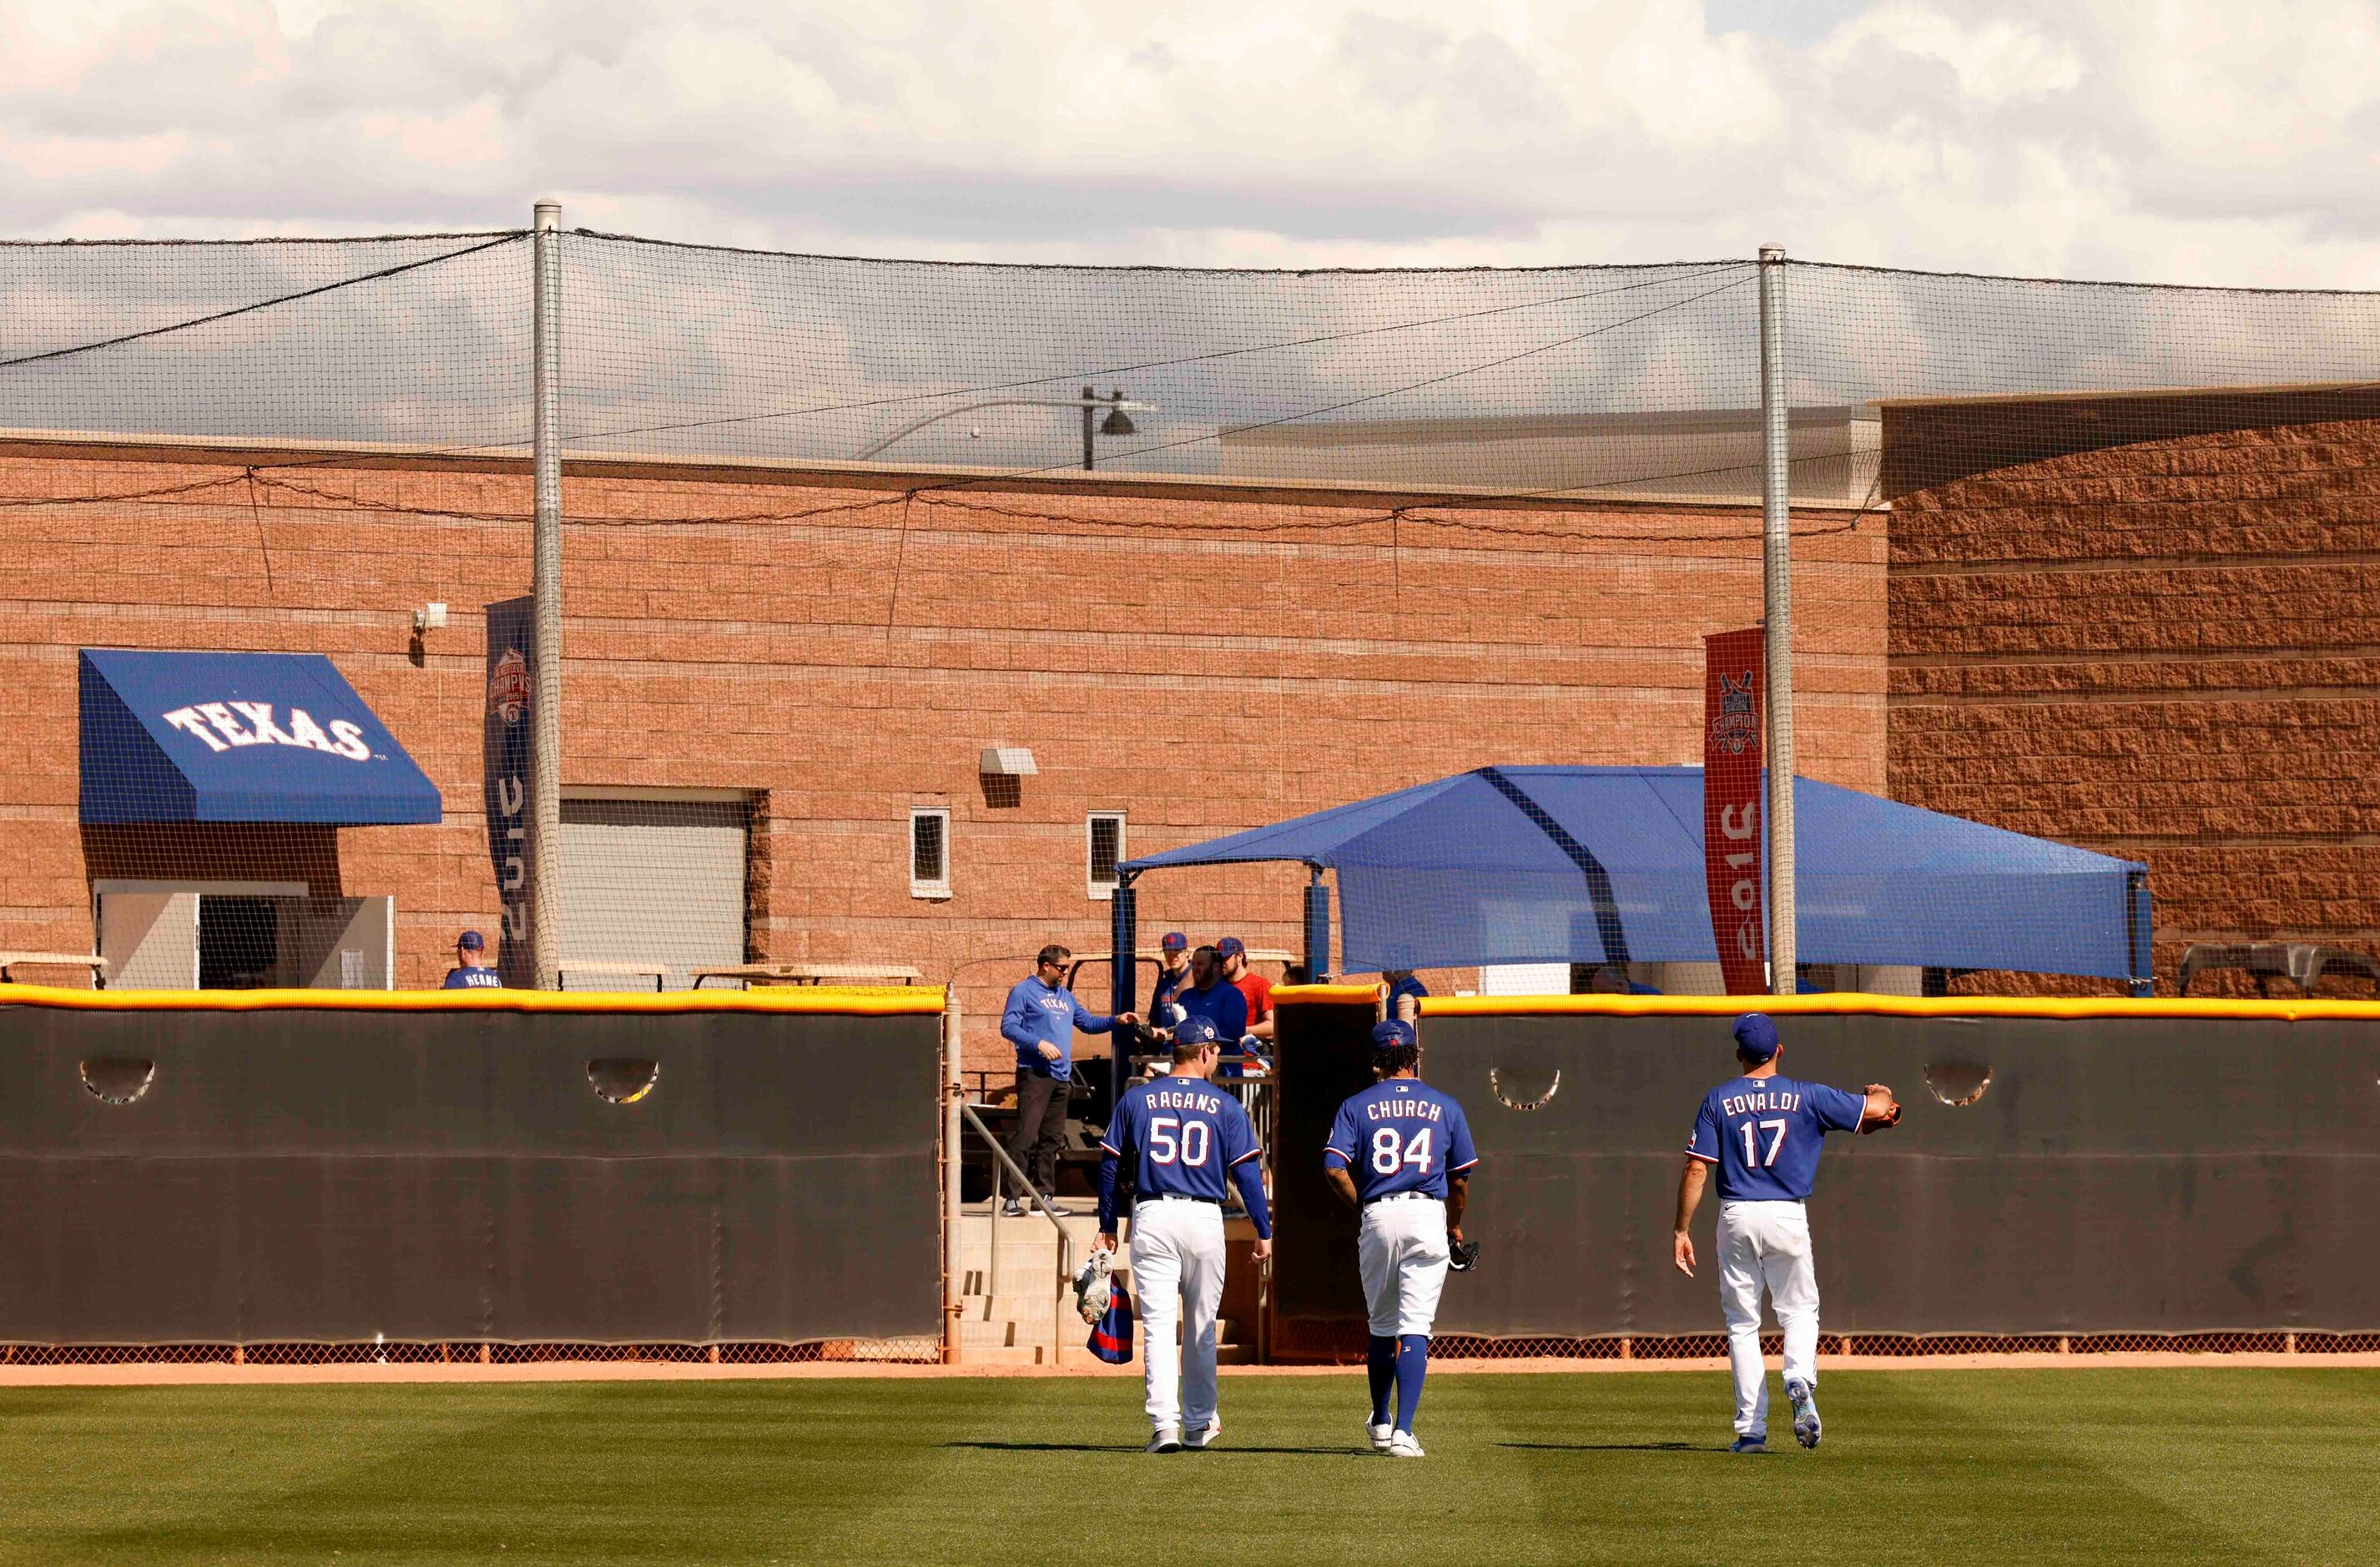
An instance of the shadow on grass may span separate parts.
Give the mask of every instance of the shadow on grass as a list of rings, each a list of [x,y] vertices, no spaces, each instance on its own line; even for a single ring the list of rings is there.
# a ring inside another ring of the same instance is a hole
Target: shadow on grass
[[[953,1441],[941,1444],[946,1449],[1006,1452],[1098,1452],[1140,1454],[1146,1451],[1142,1445],[988,1440],[984,1441]],[[1181,1456],[1195,1457],[1206,1454],[1329,1455],[1356,1455],[1361,1450],[1352,1446],[1318,1447],[1260,1446],[1234,1444],[1220,1444],[1205,1450],[1184,1449]]]
[[[1500,1448],[1531,1451],[1589,1452],[1676,1452],[1729,1454],[1726,1449],[1677,1441],[1637,1443],[1575,1443],[1503,1442],[1496,1444]]]

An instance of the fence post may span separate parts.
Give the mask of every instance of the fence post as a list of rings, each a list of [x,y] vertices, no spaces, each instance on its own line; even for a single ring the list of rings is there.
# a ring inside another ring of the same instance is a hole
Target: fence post
[[[956,1366],[962,1361],[964,1266],[961,1212],[962,1177],[962,1008],[954,983],[946,991],[942,1035],[943,1262],[943,1364]]]
[[[1763,553],[1766,638],[1768,864],[1772,993],[1797,994],[1793,731],[1791,578],[1790,425],[1785,358],[1784,304],[1785,256],[1782,247],[1766,246],[1759,251],[1759,305],[1761,376]]]
[[[540,200],[534,205],[533,270],[533,633],[537,683],[532,706],[534,759],[530,783],[530,923],[536,989],[559,990],[560,816],[562,643],[561,441],[560,208],[557,201]]]

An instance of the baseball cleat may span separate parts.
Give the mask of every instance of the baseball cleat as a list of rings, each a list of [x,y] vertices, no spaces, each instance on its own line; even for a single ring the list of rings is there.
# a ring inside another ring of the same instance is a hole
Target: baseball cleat
[[[1798,1442],[1806,1450],[1814,1450],[1820,1444],[1822,1430],[1821,1420],[1811,1385],[1798,1379],[1788,1379],[1785,1385],[1793,1414],[1793,1432]]]
[[[1179,1452],[1183,1445],[1178,1428],[1170,1427],[1157,1428],[1145,1451],[1153,1454]]]
[[[1390,1423],[1366,1423],[1366,1430],[1370,1444],[1375,1452],[1387,1452],[1390,1449],[1394,1427]]]
[[[1402,1430],[1394,1430],[1384,1451],[1391,1457],[1418,1459],[1426,1456],[1424,1450],[1412,1432]]]
[[[1765,1435],[1746,1435],[1737,1437],[1728,1451],[1736,1453],[1765,1453],[1767,1450]]]

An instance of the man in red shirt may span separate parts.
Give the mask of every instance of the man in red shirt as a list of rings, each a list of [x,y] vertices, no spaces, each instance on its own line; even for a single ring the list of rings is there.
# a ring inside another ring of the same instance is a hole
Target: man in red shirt
[[[1250,967],[1242,941],[1236,937],[1226,937],[1217,943],[1217,952],[1223,964],[1223,978],[1241,991],[1247,1002],[1247,1027],[1250,1035],[1269,1041],[1274,1033],[1270,979]]]

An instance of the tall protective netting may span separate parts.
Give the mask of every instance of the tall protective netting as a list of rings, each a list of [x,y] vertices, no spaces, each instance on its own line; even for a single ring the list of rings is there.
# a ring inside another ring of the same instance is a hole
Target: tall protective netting
[[[430,986],[480,964],[524,983],[532,905],[549,899],[564,986],[637,989],[844,979],[953,982],[997,1071],[990,1016],[1045,941],[1109,963],[1114,890],[1135,888],[1139,947],[1239,936],[1274,976],[1307,957],[1306,884],[1332,892],[1330,966],[1415,968],[1434,990],[1720,987],[1706,869],[1706,639],[1764,620],[1760,268],[1753,260],[1527,270],[1259,272],[948,265],[749,252],[569,231],[557,246],[563,666],[537,669],[531,556],[532,236],[517,233],[227,245],[84,244],[0,247],[0,520],[20,562],[8,686],[19,705],[0,781],[17,855],[0,939],[18,977],[140,985]],[[2374,787],[2358,760],[2373,711],[2374,297],[2036,283],[1788,264],[1782,291],[1795,739],[1803,983],[1885,990],[2132,987],[2362,989],[2375,946]],[[1428,811],[1277,856],[1184,850],[1442,781]],[[530,874],[531,716],[551,698],[563,732],[553,887]]]

